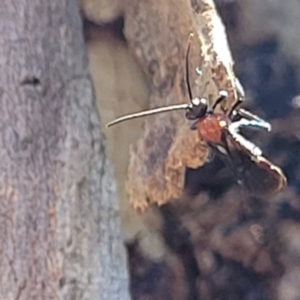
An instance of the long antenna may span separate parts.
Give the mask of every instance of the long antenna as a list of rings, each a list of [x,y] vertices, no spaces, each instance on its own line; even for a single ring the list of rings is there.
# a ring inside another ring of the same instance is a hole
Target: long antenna
[[[106,127],[110,127],[116,124],[129,120],[137,118],[155,114],[171,111],[177,110],[190,109],[194,105],[191,103],[183,103],[185,104],[180,104],[167,106],[153,109],[136,113],[131,114],[123,116],[112,121],[107,124]],[[192,33],[189,34],[188,42],[185,59],[186,63],[186,80],[188,92],[190,100],[191,102],[193,98],[191,87],[189,79],[189,54],[190,50],[191,38],[195,35]]]
[[[189,72],[189,57],[191,41],[194,36],[194,33],[190,33],[189,35],[187,47],[185,60],[186,64],[186,81],[189,97],[191,102],[193,102],[194,97],[193,99],[192,91],[190,83]],[[202,89],[200,93],[200,95],[203,95],[209,83],[210,82],[206,82]]]
[[[185,59],[186,67],[186,81],[189,97],[191,102],[192,98],[193,100],[192,92],[190,84],[189,75],[189,54],[190,50],[191,40],[194,35],[195,34],[191,33],[189,35],[187,48],[186,53]]]
[[[185,104],[177,104],[153,109],[140,112],[127,115],[123,116],[112,121],[107,124],[106,127],[110,127],[118,123],[122,123],[121,122],[133,119],[150,115],[161,113],[170,111],[187,109],[191,107],[191,104],[183,103]]]

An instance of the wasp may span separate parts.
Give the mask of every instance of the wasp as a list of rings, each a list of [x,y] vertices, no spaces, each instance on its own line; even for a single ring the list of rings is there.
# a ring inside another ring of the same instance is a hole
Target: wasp
[[[261,149],[242,135],[241,130],[247,128],[257,130],[271,131],[271,125],[266,121],[247,110],[240,107],[245,99],[245,94],[242,87],[236,78],[237,101],[230,109],[226,110],[220,105],[228,96],[228,92],[224,90],[219,91],[219,96],[212,105],[205,98],[199,97],[193,97],[189,77],[189,59],[190,43],[189,41],[186,53],[185,65],[186,81],[189,98],[189,103],[178,104],[156,108],[123,116],[107,124],[108,127],[127,120],[170,111],[179,110],[185,110],[185,117],[193,122],[191,126],[191,130],[197,130],[199,137],[207,143],[210,149],[223,160],[223,161],[232,171],[238,183],[247,189],[251,195],[262,196],[272,195],[277,193],[286,186],[286,179],[281,169],[264,157]],[[220,113],[214,112],[219,105],[221,109]]]

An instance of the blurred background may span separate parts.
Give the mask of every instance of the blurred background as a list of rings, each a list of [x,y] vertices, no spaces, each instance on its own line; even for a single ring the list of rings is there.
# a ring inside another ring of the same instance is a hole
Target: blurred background
[[[143,119],[105,131],[110,155],[118,182],[124,240],[127,246],[131,283],[132,299],[172,299],[233,300],[237,299],[256,300],[300,300],[300,145],[300,97],[299,93],[300,73],[300,2],[293,0],[215,0],[215,5],[225,27],[230,49],[234,62],[234,70],[246,91],[247,101],[244,105],[270,122],[273,128],[272,133],[264,136],[255,135],[251,136],[262,148],[269,159],[281,167],[288,180],[288,187],[274,197],[263,199],[249,196],[238,188],[232,175],[220,161],[215,160],[198,169],[187,169],[185,188],[188,192],[185,196],[178,200],[160,207],[153,206],[140,216],[129,206],[125,189],[130,145],[139,137],[143,129]],[[149,72],[141,63],[139,50],[128,46],[128,35],[124,34],[124,7],[132,5],[127,0],[121,5],[116,1],[91,1],[81,0],[86,42],[89,52],[90,68],[95,86],[102,125],[123,114],[148,108],[150,95],[153,91],[153,82],[149,78]],[[180,1],[188,2],[191,8],[201,10],[202,1]]]

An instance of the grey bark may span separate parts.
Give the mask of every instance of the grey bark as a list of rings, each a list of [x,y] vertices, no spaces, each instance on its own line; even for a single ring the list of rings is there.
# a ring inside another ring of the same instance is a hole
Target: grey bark
[[[111,168],[106,157],[104,139],[99,127],[99,119],[95,104],[94,94],[88,70],[88,63],[82,35],[82,28],[77,1],[4,0],[1,4],[0,13],[0,94],[1,98],[0,121],[0,299],[110,299],[129,299],[125,252],[120,232],[116,194]]]

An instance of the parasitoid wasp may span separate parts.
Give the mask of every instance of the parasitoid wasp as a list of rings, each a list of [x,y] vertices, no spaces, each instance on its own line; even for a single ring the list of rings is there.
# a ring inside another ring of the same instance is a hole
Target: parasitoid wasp
[[[264,157],[261,149],[242,135],[240,131],[244,128],[263,130],[270,131],[272,126],[269,123],[247,110],[240,107],[245,99],[244,90],[236,78],[236,88],[238,99],[232,107],[226,111],[221,106],[222,112],[220,113],[215,112],[216,107],[224,100],[228,97],[227,91],[221,90],[217,99],[211,106],[206,98],[193,97],[189,77],[189,61],[190,41],[189,39],[185,60],[186,82],[190,103],[178,104],[156,108],[123,116],[107,124],[108,127],[127,120],[170,111],[179,110],[185,110],[185,117],[189,120],[193,120],[191,127],[192,130],[197,130],[200,138],[204,140],[213,151],[217,155],[221,158],[226,165],[231,169],[238,183],[247,189],[251,195],[264,196],[275,194],[279,192],[286,184],[286,179],[280,168],[276,166]]]

